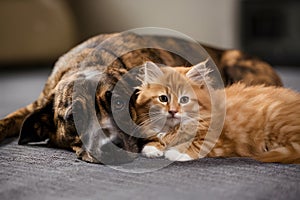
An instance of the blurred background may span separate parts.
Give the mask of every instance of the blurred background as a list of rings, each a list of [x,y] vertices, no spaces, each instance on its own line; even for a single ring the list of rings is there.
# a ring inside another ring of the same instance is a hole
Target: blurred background
[[[203,43],[222,48],[237,48],[258,56],[270,62],[281,75],[286,86],[300,91],[299,71],[300,61],[300,1],[296,0],[165,0],[75,0],[0,0],[0,7],[0,106],[2,115],[21,105],[28,103],[35,99],[41,90],[54,62],[64,53],[77,44],[92,36],[103,33],[119,32],[134,28],[150,26],[160,27],[173,29],[183,33]]]
[[[96,34],[118,32],[138,27],[153,26],[173,29],[181,32],[201,42],[223,48],[238,48],[262,57],[273,64],[294,65],[300,64],[300,59],[299,55],[300,49],[300,1],[296,0],[191,0],[184,1],[180,0],[142,0],[136,1],[130,0],[15,0],[0,0],[0,64],[12,64],[54,61],[59,56],[78,43]]]

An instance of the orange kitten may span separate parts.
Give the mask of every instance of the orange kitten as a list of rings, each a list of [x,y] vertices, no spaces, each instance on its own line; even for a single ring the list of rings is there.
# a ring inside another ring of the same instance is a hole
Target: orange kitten
[[[189,68],[176,68],[164,67],[160,68],[153,63],[147,62],[144,68],[143,84],[139,89],[139,94],[136,100],[137,123],[141,125],[144,134],[148,142],[142,150],[143,155],[150,157],[157,157],[164,156],[170,160],[183,161],[197,159],[203,157],[250,157],[265,162],[300,163],[300,94],[285,88],[257,86],[246,86],[240,83],[231,86],[225,89],[226,101],[220,98],[216,100],[225,105],[226,113],[223,127],[218,138],[209,142],[212,148],[208,148],[205,142],[207,134],[213,115],[211,114],[212,104],[209,91],[204,81],[204,77],[208,77],[209,72],[204,62]],[[215,90],[217,99],[221,90]]]

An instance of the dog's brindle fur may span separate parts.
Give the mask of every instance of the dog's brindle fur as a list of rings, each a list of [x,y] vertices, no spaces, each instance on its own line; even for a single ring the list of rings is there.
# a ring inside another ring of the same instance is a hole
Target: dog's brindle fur
[[[140,148],[138,140],[134,137],[128,135],[119,130],[111,116],[109,93],[121,76],[134,67],[142,65],[146,61],[150,61],[164,64],[170,66],[190,66],[191,63],[174,53],[173,54],[160,48],[166,48],[174,50],[173,52],[196,52],[198,44],[192,42],[169,37],[147,36],[142,37],[134,34],[117,34],[100,35],[90,39],[76,47],[61,57],[55,65],[52,73],[49,77],[41,94],[35,102],[10,114],[0,121],[0,142],[5,138],[19,135],[19,144],[42,141],[49,139],[49,144],[56,147],[69,149],[75,151],[79,158],[86,161],[98,163],[102,161],[102,157],[108,161],[115,162],[120,162],[111,155],[105,155],[104,151],[99,143],[91,144],[82,144],[81,137],[77,133],[72,113],[74,107],[79,106],[88,113],[90,109],[96,110],[98,122],[104,130],[106,135],[114,135],[118,140],[122,148],[131,152],[139,152]],[[229,85],[235,82],[241,81],[248,85],[259,84],[282,86],[282,82],[270,65],[256,58],[248,56],[237,50],[221,50],[212,48],[202,45],[214,61],[220,72],[225,85]],[[90,108],[88,101],[84,95],[72,100],[73,88],[76,81],[88,88],[90,83],[94,81],[87,77],[92,74],[96,76],[99,80],[97,88],[95,100],[96,104],[94,108]],[[96,140],[101,140],[102,134],[96,138],[92,138],[88,139],[88,143],[92,143]],[[139,49],[140,44],[157,48],[147,48]],[[100,160],[98,155],[95,157],[93,152],[100,152]],[[137,48],[135,51],[125,52],[131,48]],[[135,111],[131,110],[133,119]]]

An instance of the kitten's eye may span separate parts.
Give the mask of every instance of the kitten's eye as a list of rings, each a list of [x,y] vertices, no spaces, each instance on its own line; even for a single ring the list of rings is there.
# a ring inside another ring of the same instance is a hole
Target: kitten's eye
[[[189,102],[189,97],[185,96],[182,96],[180,99],[180,103],[183,104],[185,104]]]
[[[161,95],[160,97],[159,95],[159,100],[162,102],[168,102],[168,97],[165,95]]]

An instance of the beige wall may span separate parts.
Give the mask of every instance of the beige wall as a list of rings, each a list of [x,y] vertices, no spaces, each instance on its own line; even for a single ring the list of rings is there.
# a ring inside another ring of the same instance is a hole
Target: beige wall
[[[238,40],[237,11],[237,7],[239,0],[6,0],[0,2],[0,63],[13,62],[53,60],[80,41],[80,39],[76,36],[81,35],[81,40],[96,34],[122,31],[134,28],[151,26],[167,28],[173,29],[181,32],[199,41],[216,46],[227,48],[234,48],[239,47]]]
[[[125,30],[138,27],[155,26],[174,29],[190,36],[197,40],[214,45],[227,48],[239,47],[237,39],[238,35],[237,31],[238,29],[237,25],[238,5],[239,0],[87,0],[77,1],[77,14],[81,23],[81,29],[83,34],[89,34],[97,32],[112,32]],[[84,11],[79,13],[79,10]]]
[[[42,61],[42,62],[55,60],[60,55],[69,49],[77,42],[76,35],[76,28],[74,19],[68,4],[63,0],[5,0],[0,2],[0,64],[4,64]]]

